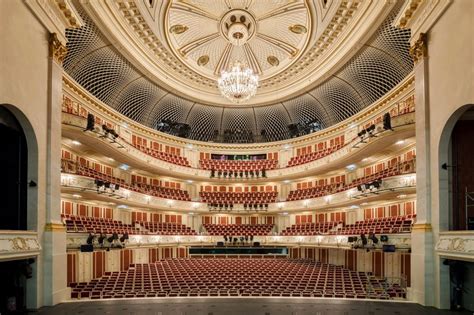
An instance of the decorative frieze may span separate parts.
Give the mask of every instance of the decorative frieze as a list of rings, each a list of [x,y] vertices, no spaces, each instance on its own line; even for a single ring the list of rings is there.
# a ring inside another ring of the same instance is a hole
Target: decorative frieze
[[[449,232],[441,232],[437,243],[435,248],[438,254],[443,257],[448,258],[453,258],[474,261],[474,231],[453,231]]]
[[[23,231],[0,231],[0,260],[11,259],[19,259],[25,257],[29,257],[34,256],[39,254],[41,250],[41,246],[38,240],[37,232]]]

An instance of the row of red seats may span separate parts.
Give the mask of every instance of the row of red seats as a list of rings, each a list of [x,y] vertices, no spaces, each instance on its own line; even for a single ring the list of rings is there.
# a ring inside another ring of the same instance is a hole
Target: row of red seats
[[[62,172],[80,175],[93,178],[98,180],[116,185],[120,189],[125,189],[149,195],[162,198],[168,199],[190,201],[189,193],[185,190],[166,187],[146,185],[137,183],[130,185],[122,179],[109,175],[103,173],[91,168],[79,164],[74,161],[63,159],[61,164],[62,168]]]
[[[201,191],[200,195],[202,202],[205,202],[209,204],[267,204],[275,202],[278,194],[276,191],[268,192],[207,192]]]
[[[358,221],[354,224],[346,225],[337,229],[336,231],[330,231],[329,235],[330,234],[347,235],[357,235],[373,233],[376,234],[407,233],[411,233],[412,226],[416,215],[410,215],[406,216],[398,216],[394,217],[382,218],[369,219],[362,221]]]
[[[143,152],[155,158],[174,164],[183,166],[190,167],[190,164],[186,157],[184,157],[177,155],[169,153],[156,150],[146,146],[137,144],[133,144],[134,147]]]
[[[292,157],[289,161],[287,167],[289,167],[307,163],[320,159],[342,148],[344,144],[338,144],[329,148],[322,150],[302,155]]]
[[[252,236],[264,236],[269,235],[272,230],[274,226],[273,224],[228,224],[224,225],[218,224],[202,224],[206,230],[208,235],[217,236]]]
[[[120,234],[142,234],[139,228],[135,228],[132,224],[126,224],[121,221],[104,218],[88,217],[83,216],[67,215],[63,215],[63,218],[66,225],[66,231],[69,232],[90,233],[99,234],[97,233],[111,234],[115,233]]]
[[[407,173],[411,173],[415,171],[414,166],[414,160],[402,162],[380,171],[373,174],[361,177],[354,180],[350,184],[342,183],[334,183],[327,185],[319,186],[303,189],[294,190],[290,191],[287,200],[290,201],[314,198],[320,197],[332,194],[351,189],[360,185],[373,182],[385,178]]]
[[[363,272],[352,271],[343,267],[307,260],[277,259],[237,259],[233,258],[219,259],[193,258],[195,259],[173,259],[163,260],[153,263],[131,265],[127,271],[107,273],[102,277],[88,282],[70,284],[72,289],[71,298],[76,299],[96,299],[119,298],[153,297],[222,296],[250,296],[317,297],[390,299],[394,297],[404,298],[406,294],[405,288],[389,286],[385,280],[376,278]]]
[[[197,235],[196,231],[185,225],[177,223],[161,222],[154,222],[142,221],[138,222],[139,221],[135,222],[138,223],[152,234],[163,235]]]
[[[132,186],[132,190],[140,192],[149,195],[157,197],[177,200],[190,201],[191,199],[188,192],[185,190],[159,186],[150,185],[141,183],[134,183]]]
[[[323,222],[313,223],[295,224],[287,228],[281,232],[281,235],[286,236],[304,235],[305,236],[315,235],[326,234],[332,229],[338,225],[343,223],[341,221],[333,222]]]
[[[277,164],[277,160],[222,160],[206,159],[204,160],[200,160],[200,167],[205,170],[226,171],[252,171],[265,169],[266,170],[271,170],[276,168]]]

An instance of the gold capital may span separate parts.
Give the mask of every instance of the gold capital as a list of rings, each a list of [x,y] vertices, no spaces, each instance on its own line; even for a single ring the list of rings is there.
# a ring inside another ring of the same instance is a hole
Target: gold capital
[[[51,57],[57,62],[62,65],[62,64],[67,53],[67,49],[61,42],[58,38],[58,37],[56,33],[52,33],[50,34],[49,45],[49,49],[50,57]]]
[[[420,33],[418,40],[415,42],[413,46],[411,46],[409,52],[413,59],[415,64],[417,63],[423,58],[427,56],[427,37],[425,33]]]

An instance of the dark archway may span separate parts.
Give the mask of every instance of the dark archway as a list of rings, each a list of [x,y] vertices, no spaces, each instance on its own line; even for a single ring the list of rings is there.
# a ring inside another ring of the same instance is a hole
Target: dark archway
[[[28,147],[26,137],[22,126],[13,113],[4,106],[0,106],[0,146],[2,153],[0,156],[0,165],[2,165],[2,174],[0,182],[0,197],[2,201],[2,211],[0,211],[0,230],[27,230],[27,204],[28,184],[27,180],[28,176]]]
[[[439,157],[441,162],[440,179],[440,212],[443,209],[449,209],[449,230],[474,230],[474,139],[474,105],[468,104],[460,108],[450,117],[445,126],[440,140],[439,153]]]

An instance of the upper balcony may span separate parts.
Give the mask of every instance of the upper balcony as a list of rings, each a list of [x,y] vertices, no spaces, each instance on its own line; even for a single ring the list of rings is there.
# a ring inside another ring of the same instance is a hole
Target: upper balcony
[[[206,181],[222,181],[221,177],[211,177],[211,171],[199,168],[200,153],[237,154],[275,154],[278,158],[277,165],[266,171],[265,178],[259,176],[234,179],[253,182],[285,180],[327,172],[343,167],[352,162],[375,153],[397,140],[414,136],[413,76],[408,77],[383,98],[349,119],[325,130],[290,140],[269,143],[251,144],[231,144],[205,143],[171,136],[143,126],[116,112],[95,98],[65,74],[64,79],[63,119],[63,135],[95,148],[100,148],[100,153],[112,157],[137,169],[184,179]],[[308,162],[288,167],[289,160],[295,157],[300,148],[311,147],[318,143],[328,142],[338,137],[349,139],[336,149],[308,160]],[[87,132],[87,115],[90,113],[94,115],[96,126]],[[391,130],[385,129],[382,117],[387,112],[391,114]],[[142,139],[152,151],[137,144],[137,139]],[[161,153],[164,147],[170,148],[167,153]],[[368,127],[372,131],[360,136]]]

